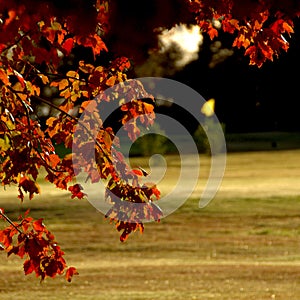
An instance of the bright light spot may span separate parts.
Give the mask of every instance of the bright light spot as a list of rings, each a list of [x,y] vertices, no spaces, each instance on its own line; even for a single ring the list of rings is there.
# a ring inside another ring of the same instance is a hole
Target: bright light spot
[[[181,53],[180,58],[176,62],[176,67],[181,67],[192,61],[197,59],[200,45],[203,43],[203,37],[200,31],[199,26],[194,25],[189,27],[185,25],[181,24],[182,25],[175,25],[172,29],[168,30],[164,30],[160,36],[160,40],[162,44],[162,52],[168,51],[172,46],[176,45],[178,49],[177,50]]]
[[[215,19],[213,19],[212,24],[213,22],[213,26],[217,29],[220,29],[222,25],[222,24],[219,20]]]

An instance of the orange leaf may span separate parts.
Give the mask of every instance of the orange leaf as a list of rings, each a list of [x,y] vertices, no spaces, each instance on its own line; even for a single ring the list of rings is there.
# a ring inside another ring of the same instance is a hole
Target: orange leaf
[[[292,27],[286,22],[284,22],[282,28],[283,26],[283,28],[285,31],[286,32],[289,34],[292,33],[294,33],[294,31]]]
[[[43,83],[44,84],[48,84],[49,82],[49,78],[45,75],[41,74],[37,75],[39,76]]]
[[[103,139],[106,149],[111,149],[112,141],[110,134],[106,131],[104,131],[103,135]]]
[[[139,176],[143,176],[143,172],[141,170],[137,169],[133,169],[132,171],[134,171],[132,172]]]
[[[51,167],[54,168],[58,165],[60,161],[60,157],[56,154],[50,154],[49,156],[51,164]]]
[[[106,85],[111,87],[112,86],[115,84],[116,77],[115,76],[111,76],[110,78],[106,80]]]
[[[215,28],[211,27],[210,27],[208,31],[208,35],[209,35],[211,40],[212,40],[216,37],[218,36],[218,32]]]
[[[0,79],[3,83],[4,85],[8,85],[10,86],[11,84],[9,80],[9,78],[6,72],[1,68],[0,69]]]
[[[58,86],[59,90],[62,90],[66,88],[69,84],[69,83],[67,79],[63,79],[59,82]]]
[[[41,217],[40,219],[34,222],[32,223],[34,224],[32,224],[35,231],[39,232],[43,232],[45,228],[45,225],[43,224],[43,220]]]
[[[96,111],[97,106],[97,102],[94,100],[90,100],[88,101],[84,101],[81,105],[79,112],[82,113],[84,111],[92,112]]]
[[[57,120],[55,117],[51,117],[47,119],[46,124],[47,126],[52,127],[53,126],[53,122]]]
[[[146,114],[152,113],[154,109],[154,106],[151,104],[144,102],[142,102],[144,107],[144,110]]]

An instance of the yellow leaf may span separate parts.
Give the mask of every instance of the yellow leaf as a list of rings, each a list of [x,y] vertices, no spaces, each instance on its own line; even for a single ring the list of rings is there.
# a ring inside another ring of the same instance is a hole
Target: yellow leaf
[[[1,115],[0,119],[4,122],[6,126],[9,130],[13,130],[15,129],[15,125],[14,123],[9,116],[5,115]]]
[[[79,81],[75,81],[72,83],[72,87],[74,91],[78,91],[80,88],[80,82]]]
[[[6,151],[10,148],[10,144],[9,139],[6,134],[5,136],[4,134],[4,139],[0,139],[0,151]]]
[[[61,24],[55,21],[51,24],[52,29],[57,30],[61,30],[62,28]]]
[[[71,95],[71,101],[76,102],[77,98],[78,100],[79,95],[75,93]]]
[[[68,113],[68,112],[74,108],[74,105],[72,101],[66,100],[68,101],[65,101],[61,106],[60,104],[59,108]]]
[[[95,71],[99,72],[103,72],[104,69],[103,66],[99,66],[95,68]]]
[[[45,27],[45,25],[44,21],[40,21],[39,23],[38,21],[38,24],[41,30],[43,27],[44,25]]]
[[[209,117],[213,115],[214,114],[215,102],[215,98],[214,100],[213,98],[209,100],[204,103],[201,109],[201,111],[205,116]]]

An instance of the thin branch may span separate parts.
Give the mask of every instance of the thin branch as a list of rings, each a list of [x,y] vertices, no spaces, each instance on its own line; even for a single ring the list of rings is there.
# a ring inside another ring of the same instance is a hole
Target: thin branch
[[[65,172],[64,170],[60,170],[54,169],[50,166],[49,165],[45,160],[39,151],[37,151],[34,147],[34,149],[37,153],[40,158],[44,163],[46,165],[42,165],[45,167],[48,172],[48,173],[52,173],[49,171],[55,172],[59,172],[63,173]]]
[[[2,54],[7,51],[11,48],[15,46],[25,37],[31,32],[29,31],[19,37],[13,44],[9,45],[5,48],[2,50],[1,54]]]
[[[88,135],[93,139],[95,143],[100,149],[109,161],[112,163],[112,161],[108,154],[104,151],[104,149],[100,143],[98,142],[90,131],[81,120],[71,115],[62,109],[51,102],[39,96],[33,96],[33,98],[43,103],[44,103],[57,110],[64,114],[65,116],[71,119],[77,123],[83,128],[84,128]]]
[[[18,227],[18,225],[17,227],[7,215],[6,217],[6,213],[5,215],[1,209],[0,210],[0,216],[4,219],[10,224],[21,234],[23,234],[23,233]]]
[[[77,78],[72,76],[67,76],[63,74],[55,73],[45,72],[41,72],[38,68],[28,61],[26,61],[26,64],[30,66],[31,66],[31,68],[35,70],[37,76],[40,75],[50,76],[60,78],[64,78],[76,80],[87,83],[86,79]]]
[[[75,117],[71,115],[56,105],[54,104],[50,101],[46,100],[46,99],[36,95],[34,96],[32,96],[32,98],[37,100],[41,102],[46,104],[62,113],[69,118],[76,122],[80,121]]]

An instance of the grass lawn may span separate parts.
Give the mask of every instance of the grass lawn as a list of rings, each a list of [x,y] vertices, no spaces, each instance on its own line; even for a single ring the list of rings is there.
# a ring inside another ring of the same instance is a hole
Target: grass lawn
[[[124,243],[118,242],[119,234],[87,200],[69,200],[69,194],[42,183],[42,194],[31,201],[27,200],[20,206],[13,188],[1,192],[0,207],[4,207],[11,218],[16,217],[30,206],[34,218],[44,217],[44,222],[55,235],[62,248],[66,251],[67,264],[77,266],[80,275],[74,277],[72,283],[67,283],[64,278],[46,279],[41,285],[34,275],[23,276],[22,261],[18,258],[11,257],[7,260],[5,253],[0,253],[0,300],[12,299],[16,300],[31,299],[85,299],[89,300],[112,299],[134,300],[139,299],[204,299],[248,299],[262,300],[267,299],[300,300],[300,150],[240,153],[229,153],[227,159],[227,167],[222,185],[214,200],[204,209],[198,209],[197,192],[174,213],[162,219],[160,223],[146,223],[144,234],[135,233]],[[201,163],[203,178],[198,187],[200,192],[210,165],[207,157],[203,157]],[[162,191],[172,180],[172,171],[166,180],[162,181]],[[177,169],[176,159],[169,157],[170,168]],[[146,161],[135,161],[142,166]],[[5,225],[1,220],[0,228]]]

